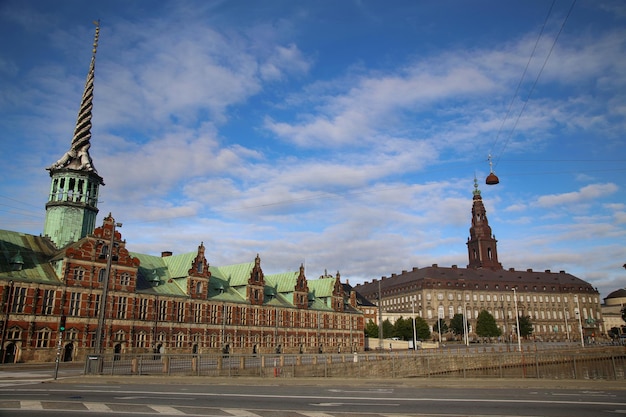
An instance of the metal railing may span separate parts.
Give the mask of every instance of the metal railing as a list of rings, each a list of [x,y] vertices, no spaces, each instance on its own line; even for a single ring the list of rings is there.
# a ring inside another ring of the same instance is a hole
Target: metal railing
[[[471,378],[534,378],[557,379],[598,379],[617,380],[626,378],[626,350],[622,347],[603,347],[596,348],[513,352],[447,350],[340,354],[265,354],[251,355],[181,354],[94,355],[87,357],[85,364],[85,374],[96,375],[116,375],[161,376],[176,375],[218,377],[252,376],[259,377],[309,377],[410,378],[415,377],[438,378],[452,377]]]

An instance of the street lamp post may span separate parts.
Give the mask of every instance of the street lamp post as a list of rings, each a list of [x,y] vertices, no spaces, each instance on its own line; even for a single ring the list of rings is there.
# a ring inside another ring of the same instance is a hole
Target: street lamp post
[[[580,312],[580,308],[578,298],[578,296],[574,296],[574,298],[576,302],[577,307],[576,314],[578,318],[580,335],[581,339],[581,345],[583,348],[585,347],[583,333],[582,321]]]
[[[103,335],[105,323],[105,312],[106,308],[109,284],[114,246],[115,230],[116,227],[122,227],[122,223],[117,223],[113,222],[109,249],[107,255],[107,262],[106,267],[101,298],[99,307],[98,322],[95,346],[96,351],[99,355],[103,353]]]
[[[469,334],[468,336],[469,329],[467,323],[467,306],[463,306],[463,338],[465,342],[465,346],[469,346]]]
[[[415,302],[415,296],[411,296],[412,306],[412,315],[413,335],[413,346],[414,350],[417,350],[417,346],[416,344],[417,340],[416,333],[416,323],[414,306]]]
[[[563,308],[563,312],[564,316],[566,333],[567,337],[567,341],[570,342],[570,336],[569,329],[569,325],[567,320],[569,312],[564,309],[566,308]]]
[[[514,288],[513,287],[514,297],[515,314],[516,320],[517,339],[518,341],[518,349],[521,353],[521,340],[520,333],[519,318],[519,314],[517,304],[517,300],[516,289]]]

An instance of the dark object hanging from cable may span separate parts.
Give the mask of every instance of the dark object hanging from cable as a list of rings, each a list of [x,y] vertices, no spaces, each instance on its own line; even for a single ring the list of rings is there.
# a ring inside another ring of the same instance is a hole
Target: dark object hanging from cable
[[[489,185],[495,185],[499,183],[499,179],[495,174],[493,171],[493,168],[491,155],[489,155],[488,158],[490,169],[490,173],[487,177],[486,180],[486,184]]]

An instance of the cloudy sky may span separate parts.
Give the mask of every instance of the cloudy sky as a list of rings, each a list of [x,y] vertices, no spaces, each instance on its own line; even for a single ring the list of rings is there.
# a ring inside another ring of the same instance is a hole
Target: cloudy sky
[[[91,155],[107,186],[101,188],[98,225],[109,211],[123,226],[121,231],[131,251],[158,254],[162,251],[191,252],[203,241],[209,262],[215,265],[249,262],[259,252],[265,273],[295,270],[304,262],[309,278],[338,271],[352,284],[431,264],[466,266],[474,177],[478,178],[489,221],[498,242],[499,259],[505,268],[566,271],[596,285],[603,296],[626,285],[626,140],[626,3],[619,0],[420,1],[408,0],[223,1],[7,0],[0,2],[0,179],[0,228],[38,234],[42,233],[50,179],[46,169],[69,149],[90,59],[96,18],[102,21],[97,55]],[[501,184],[486,186],[489,153]]]

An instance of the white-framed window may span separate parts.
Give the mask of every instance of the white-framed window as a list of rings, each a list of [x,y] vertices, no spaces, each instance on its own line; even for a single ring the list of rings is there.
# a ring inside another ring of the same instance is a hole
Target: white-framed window
[[[120,285],[122,286],[126,286],[130,285],[131,279],[131,277],[129,273],[125,272],[120,275]]]
[[[78,266],[76,267],[75,267],[73,271],[74,273],[74,280],[78,281],[82,281],[84,278],[85,271],[82,267]]]
[[[24,313],[24,307],[26,299],[26,288],[22,287],[14,287],[13,300],[11,306],[11,313]]]
[[[138,316],[139,320],[146,320],[148,317],[148,310],[149,300],[146,298],[141,298],[139,302],[139,312]]]
[[[68,315],[73,316],[78,316],[80,315],[81,293],[77,292],[71,292],[70,295],[70,299]]]
[[[116,317],[119,319],[126,319],[127,317],[127,308],[128,298],[124,296],[119,296],[121,297],[117,297],[116,310]]]
[[[45,315],[51,315],[53,311],[56,290],[46,289],[43,294],[42,301],[42,314]]]
[[[45,348],[50,346],[51,333],[50,329],[45,328],[47,329],[42,329],[36,332],[36,344],[37,348]]]

